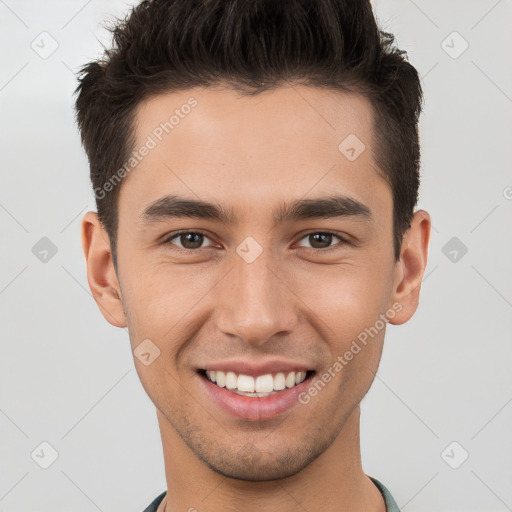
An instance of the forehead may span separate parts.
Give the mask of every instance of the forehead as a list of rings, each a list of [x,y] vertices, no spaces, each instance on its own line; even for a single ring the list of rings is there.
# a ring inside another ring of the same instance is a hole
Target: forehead
[[[226,134],[234,136],[227,143],[235,141],[239,144],[250,143],[250,139],[269,140],[284,139],[293,134],[307,136],[312,143],[317,142],[330,146],[349,129],[366,143],[370,143],[373,114],[369,101],[361,95],[329,90],[324,88],[301,86],[286,86],[252,95],[247,95],[220,85],[206,88],[199,87],[152,96],[139,104],[135,113],[135,129],[138,145],[143,144],[146,134],[153,134],[161,142],[160,138],[172,133],[174,138],[189,137],[191,129],[195,138],[203,145]]]
[[[369,101],[362,96],[307,86],[288,86],[250,96],[225,88],[195,88],[153,96],[140,104],[136,110],[134,129],[136,138],[134,150],[139,152],[145,145],[150,148],[129,174],[120,192],[120,204],[127,201],[130,210],[141,210],[148,204],[166,193],[204,200],[229,201],[231,207],[255,211],[290,198],[297,199],[310,195],[316,197],[336,193],[346,194],[366,204],[371,203],[377,208],[389,210],[390,190],[377,169],[373,156],[373,113]]]

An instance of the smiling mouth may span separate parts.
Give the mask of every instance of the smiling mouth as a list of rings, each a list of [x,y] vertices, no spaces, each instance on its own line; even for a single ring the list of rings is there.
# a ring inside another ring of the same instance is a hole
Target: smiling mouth
[[[198,372],[201,376],[218,386],[239,395],[250,397],[265,397],[278,394],[282,391],[292,388],[311,378],[315,372],[314,370],[269,373],[261,375],[255,377],[231,371],[219,371],[199,369]]]

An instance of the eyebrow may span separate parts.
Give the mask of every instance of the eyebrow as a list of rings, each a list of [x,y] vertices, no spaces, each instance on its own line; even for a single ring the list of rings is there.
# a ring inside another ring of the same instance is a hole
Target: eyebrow
[[[373,217],[371,210],[365,205],[354,198],[343,195],[332,196],[312,199],[303,199],[280,205],[273,213],[274,225],[288,221],[326,218],[351,217],[360,218],[372,221]],[[167,195],[150,204],[140,215],[140,222],[147,225],[160,222],[174,218],[194,218],[221,222],[231,226],[236,224],[237,219],[233,210],[218,203],[186,198],[173,195]]]

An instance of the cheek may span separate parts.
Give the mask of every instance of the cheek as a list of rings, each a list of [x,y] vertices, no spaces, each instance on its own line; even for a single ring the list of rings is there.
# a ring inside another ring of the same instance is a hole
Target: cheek
[[[381,315],[386,313],[389,299],[389,293],[386,269],[378,269],[375,264],[371,266],[346,265],[335,267],[325,267],[314,275],[302,274],[308,278],[301,280],[297,295],[310,307],[304,310],[310,324],[314,325],[325,341],[328,354],[324,371],[340,377],[333,379],[340,393],[346,393],[349,388],[355,397],[364,395],[372,382],[380,360],[385,332],[386,324]]]
[[[380,313],[385,312],[389,298],[388,281],[382,279],[374,267],[350,264],[336,266],[323,267],[314,272],[302,272],[300,281],[295,282],[294,290],[311,312],[318,320],[314,323],[319,323],[329,339],[345,340],[351,336],[355,336],[365,328],[372,326],[379,317]]]
[[[289,307],[297,307],[301,312],[329,343],[333,355],[345,352],[345,347],[365,329],[373,325],[387,306],[389,298],[387,278],[388,269],[383,268],[383,262],[359,263],[347,261],[336,265],[317,265],[305,262],[292,266],[278,265],[277,270],[285,284],[294,293],[282,295],[289,301]],[[173,350],[172,341],[182,339],[182,335],[190,334],[191,322],[199,323],[203,312],[205,322],[213,309],[220,308],[222,304],[212,304],[208,296],[214,288],[218,292],[224,284],[218,280],[227,270],[222,266],[178,265],[162,262],[153,263],[145,261],[138,264],[133,257],[127,264],[131,268],[125,274],[129,279],[123,279],[124,301],[129,311],[129,327],[134,346],[143,339],[165,340],[166,350]]]
[[[182,335],[190,330],[189,320],[196,317],[201,308],[201,301],[215,285],[217,276],[198,273],[198,268],[193,266],[178,268],[173,268],[171,264],[159,264],[153,265],[146,263],[138,269],[134,266],[129,280],[123,288],[124,294],[124,301],[129,312],[129,323],[130,335],[134,337],[133,344],[139,339],[150,338],[167,350],[171,350],[173,346],[168,343],[180,339]]]

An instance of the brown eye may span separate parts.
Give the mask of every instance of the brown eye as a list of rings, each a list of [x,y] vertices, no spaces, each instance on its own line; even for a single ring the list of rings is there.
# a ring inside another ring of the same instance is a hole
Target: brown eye
[[[186,250],[196,250],[202,248],[203,243],[208,237],[201,233],[197,232],[180,232],[175,234],[171,237],[166,240],[165,244],[173,244],[178,246],[178,248]],[[176,239],[179,243],[172,242]]]
[[[307,235],[300,240],[307,240],[311,244],[309,248],[318,250],[327,249],[332,247],[333,238],[338,240],[344,243],[344,239],[337,235],[333,233],[327,232],[315,232]],[[303,245],[300,246],[304,247]]]
[[[187,234],[181,234],[179,239],[185,249],[196,249],[201,247],[204,238],[202,234],[194,233],[189,233]]]

